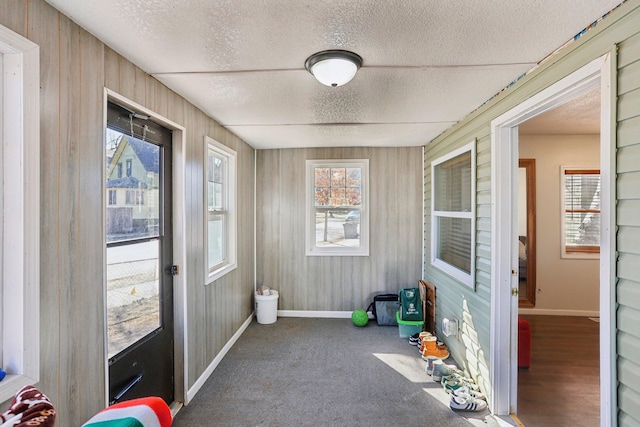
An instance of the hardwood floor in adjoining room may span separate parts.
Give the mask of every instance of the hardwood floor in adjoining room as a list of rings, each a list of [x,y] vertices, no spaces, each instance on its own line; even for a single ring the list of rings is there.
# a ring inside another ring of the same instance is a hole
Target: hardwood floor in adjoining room
[[[531,331],[531,363],[529,369],[518,369],[518,417],[525,427],[554,426],[599,426],[599,389],[600,383],[599,360],[599,323],[586,317],[523,315],[521,317],[529,322]]]

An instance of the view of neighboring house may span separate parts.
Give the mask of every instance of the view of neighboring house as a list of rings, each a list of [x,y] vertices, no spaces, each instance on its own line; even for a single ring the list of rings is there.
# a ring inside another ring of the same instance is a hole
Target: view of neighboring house
[[[130,237],[139,237],[155,232],[151,227],[157,227],[159,221],[157,204],[159,193],[159,146],[135,138],[118,134],[108,149],[107,156],[107,180],[106,221],[108,241],[117,240],[119,235],[126,235]]]

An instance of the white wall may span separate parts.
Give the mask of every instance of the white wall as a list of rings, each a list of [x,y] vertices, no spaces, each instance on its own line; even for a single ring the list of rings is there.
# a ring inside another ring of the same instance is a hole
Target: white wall
[[[559,310],[558,314],[581,314],[572,311],[584,311],[597,312],[599,308],[599,259],[561,259],[561,210],[560,205],[561,195],[560,166],[599,168],[599,135],[520,135],[519,158],[534,158],[536,162],[537,252],[537,284],[536,307],[532,310]]]

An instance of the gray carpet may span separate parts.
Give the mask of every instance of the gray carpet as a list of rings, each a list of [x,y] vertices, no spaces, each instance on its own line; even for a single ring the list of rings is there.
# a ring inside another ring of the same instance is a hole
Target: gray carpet
[[[189,405],[181,409],[174,421],[174,427],[197,426],[445,426],[498,425],[487,410],[479,413],[455,412],[448,407],[449,397],[438,383],[433,382],[424,370],[424,364],[416,348],[408,344],[408,339],[400,339],[397,327],[381,327],[372,322],[364,328],[357,328],[347,319],[279,318],[275,324],[262,326],[254,321],[239,339]]]

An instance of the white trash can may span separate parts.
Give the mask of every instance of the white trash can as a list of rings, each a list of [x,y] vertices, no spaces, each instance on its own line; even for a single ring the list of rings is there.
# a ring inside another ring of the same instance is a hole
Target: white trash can
[[[269,290],[269,295],[262,295],[258,293],[255,294],[257,320],[259,324],[271,324],[276,322],[277,318],[277,307],[279,295],[277,290]]]

